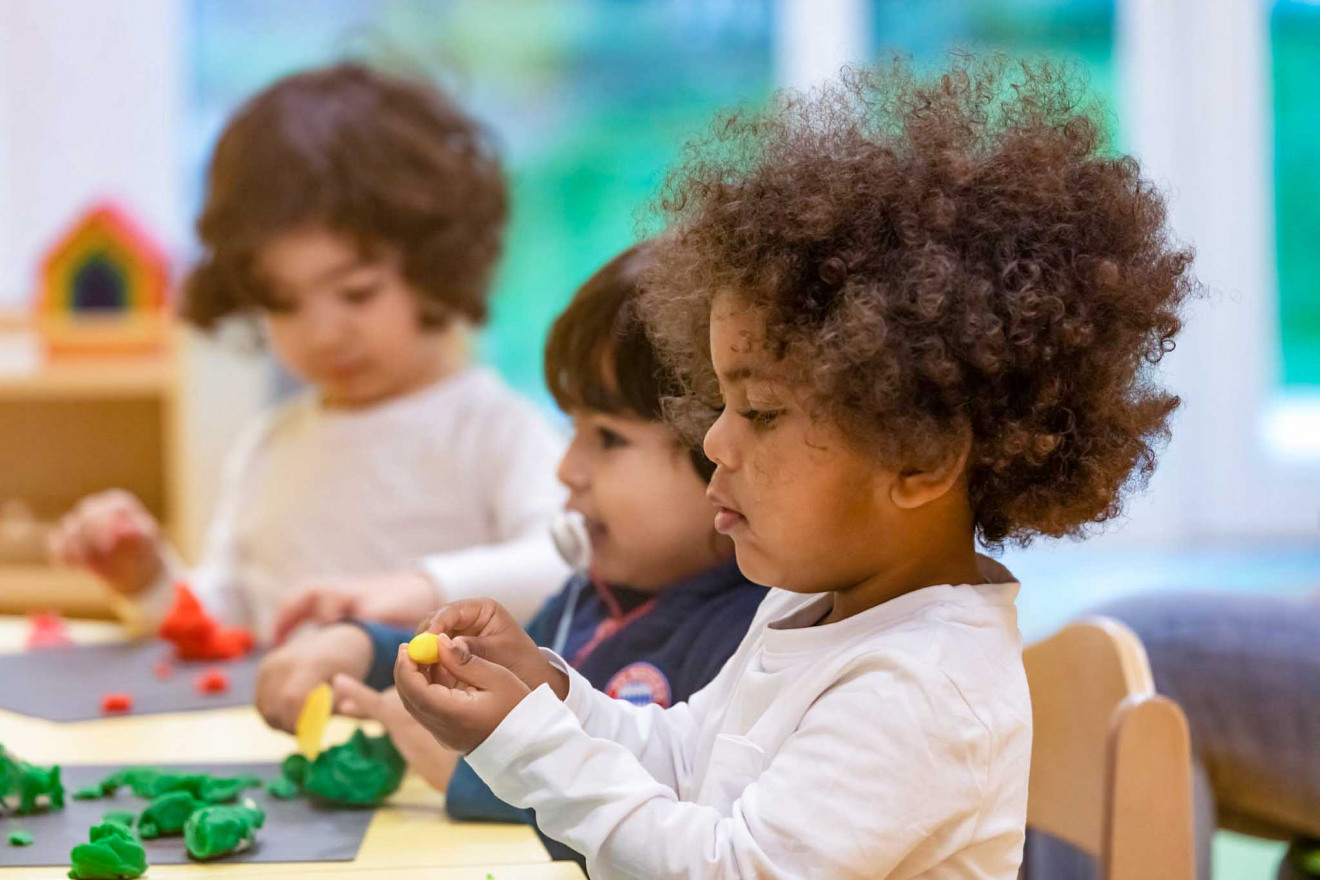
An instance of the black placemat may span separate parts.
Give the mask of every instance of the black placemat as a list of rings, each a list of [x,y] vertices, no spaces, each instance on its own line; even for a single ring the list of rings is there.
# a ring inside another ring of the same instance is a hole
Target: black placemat
[[[222,864],[241,862],[271,863],[290,862],[353,861],[375,811],[316,807],[302,797],[284,802],[272,797],[263,789],[250,789],[245,795],[267,812],[264,826],[256,832],[256,845],[245,851],[218,861]],[[0,866],[68,866],[71,848],[87,840],[89,827],[100,823],[106,811],[121,810],[139,813],[151,802],[134,796],[128,788],[121,788],[114,797],[91,801],[66,800],[65,809],[20,817],[6,815],[0,819]],[[268,781],[279,775],[277,764],[194,764],[172,765],[164,769],[227,776],[251,774]],[[189,861],[181,835],[144,841],[149,865],[183,864]],[[69,794],[80,787],[95,784],[120,766],[63,766],[62,777]],[[8,834],[16,829],[30,832],[35,840],[30,847],[8,846]]]
[[[146,642],[50,648],[0,655],[0,710],[56,721],[80,721],[103,717],[101,699],[108,693],[129,693],[134,706],[129,714],[144,715],[248,705],[252,702],[259,654],[253,653],[234,661],[203,663],[174,662],[171,645],[154,639]],[[211,667],[222,669],[229,679],[229,691],[218,694],[200,694],[194,685],[198,676]],[[172,675],[163,681],[156,677],[155,667],[163,661],[172,664]]]

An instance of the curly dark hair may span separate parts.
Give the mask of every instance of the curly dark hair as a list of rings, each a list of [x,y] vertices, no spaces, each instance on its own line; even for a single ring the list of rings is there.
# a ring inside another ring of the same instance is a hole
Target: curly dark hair
[[[196,226],[204,254],[184,284],[183,317],[206,330],[228,316],[261,307],[268,296],[253,268],[256,251],[274,235],[317,222],[350,237],[367,254],[396,251],[404,277],[421,296],[423,323],[441,327],[456,313],[478,324],[486,319],[490,284],[501,250],[508,209],[507,184],[489,132],[432,84],[388,74],[354,62],[287,76],[248,101],[227,124],[218,141],[209,169],[205,205]]]
[[[781,92],[766,112],[725,111],[668,178],[659,206],[670,224],[645,283],[643,311],[657,349],[684,385],[675,411],[680,427],[703,430],[720,401],[709,358],[710,305],[716,293],[734,291],[761,312],[768,349],[815,416],[824,416],[894,467],[928,462],[971,436],[966,482],[978,536],[985,545],[1026,544],[1036,535],[1073,536],[1118,514],[1125,491],[1148,481],[1178,398],[1154,385],[1151,368],[1173,347],[1182,303],[1199,289],[1190,271],[1192,252],[1170,240],[1163,199],[1132,158],[1107,153],[1103,125],[1076,72],[1056,64],[958,56],[943,75],[923,79],[901,60],[886,68],[844,71],[840,81],[808,95]]]

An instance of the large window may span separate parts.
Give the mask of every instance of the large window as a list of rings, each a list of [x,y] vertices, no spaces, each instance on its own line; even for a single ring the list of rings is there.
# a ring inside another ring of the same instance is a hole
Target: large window
[[[912,56],[919,64],[942,65],[950,49],[1003,52],[1014,57],[1048,57],[1070,61],[1081,68],[1093,92],[1108,105],[1110,122],[1117,128],[1116,75],[1114,56],[1114,0],[943,0],[937,3],[912,3],[901,0],[872,0],[873,44],[883,52],[898,51]]]
[[[1320,249],[1315,244],[1320,225],[1320,99],[1320,5],[1300,0],[1279,0],[1274,5],[1270,25],[1273,83],[1274,215],[1278,282],[1282,380],[1286,386],[1320,386]]]

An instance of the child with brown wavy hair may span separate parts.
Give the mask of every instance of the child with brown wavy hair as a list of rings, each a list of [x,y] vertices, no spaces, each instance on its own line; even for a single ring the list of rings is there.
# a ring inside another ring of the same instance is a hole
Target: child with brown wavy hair
[[[457,602],[432,617],[442,648],[437,666],[421,668],[401,652],[394,676],[401,701],[437,738],[467,753],[467,762],[505,801],[535,809],[540,829],[585,854],[592,877],[1016,877],[1023,844],[1031,744],[1031,712],[1014,601],[1020,586],[1003,566],[977,553],[977,546],[1079,533],[1119,511],[1123,494],[1150,473],[1177,399],[1156,387],[1148,370],[1171,347],[1181,302],[1193,291],[1188,252],[1169,244],[1162,201],[1131,158],[1105,154],[1100,129],[1069,79],[1048,66],[962,61],[932,80],[906,69],[852,73],[815,96],[785,95],[766,114],[726,114],[669,179],[665,202],[672,224],[649,275],[642,309],[661,354],[683,383],[675,418],[705,435],[716,529],[732,537],[742,573],[771,589],[740,648],[710,685],[669,710],[631,707],[598,692],[557,657],[536,651],[494,603]]]
[[[507,189],[500,161],[485,128],[433,86],[354,64],[345,64],[286,77],[251,99],[226,124],[212,158],[198,231],[203,251],[184,288],[183,315],[204,330],[233,315],[256,318],[278,361],[309,386],[307,392],[265,414],[235,446],[200,566],[191,573],[192,586],[215,615],[253,628],[262,640],[282,635],[303,617],[366,616],[414,621],[449,598],[499,594],[529,615],[568,573],[549,540],[548,525],[564,498],[552,475],[563,443],[528,403],[510,391],[493,372],[470,363],[468,336],[486,318],[492,275],[500,254],[507,212]],[[112,490],[81,501],[54,536],[53,553],[68,563],[88,567],[150,618],[157,618],[170,598],[169,582],[187,574],[143,504],[126,492]]]

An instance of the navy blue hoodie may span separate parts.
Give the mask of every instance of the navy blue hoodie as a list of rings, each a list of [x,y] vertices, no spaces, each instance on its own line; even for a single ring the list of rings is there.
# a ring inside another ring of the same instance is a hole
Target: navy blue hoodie
[[[552,648],[603,693],[640,704],[657,703],[666,707],[683,701],[710,682],[739,645],[767,590],[746,580],[732,560],[653,594],[605,585],[581,575],[572,577],[561,591],[546,602],[528,626],[528,633],[539,646]],[[533,822],[532,811],[512,807],[499,800],[464,762],[460,761],[446,792],[446,809],[455,819],[473,821]],[[366,682],[377,689],[391,686],[398,645],[411,639],[412,631],[376,624],[360,623],[373,640],[374,658]],[[557,857],[569,855],[565,848],[548,841]]]

